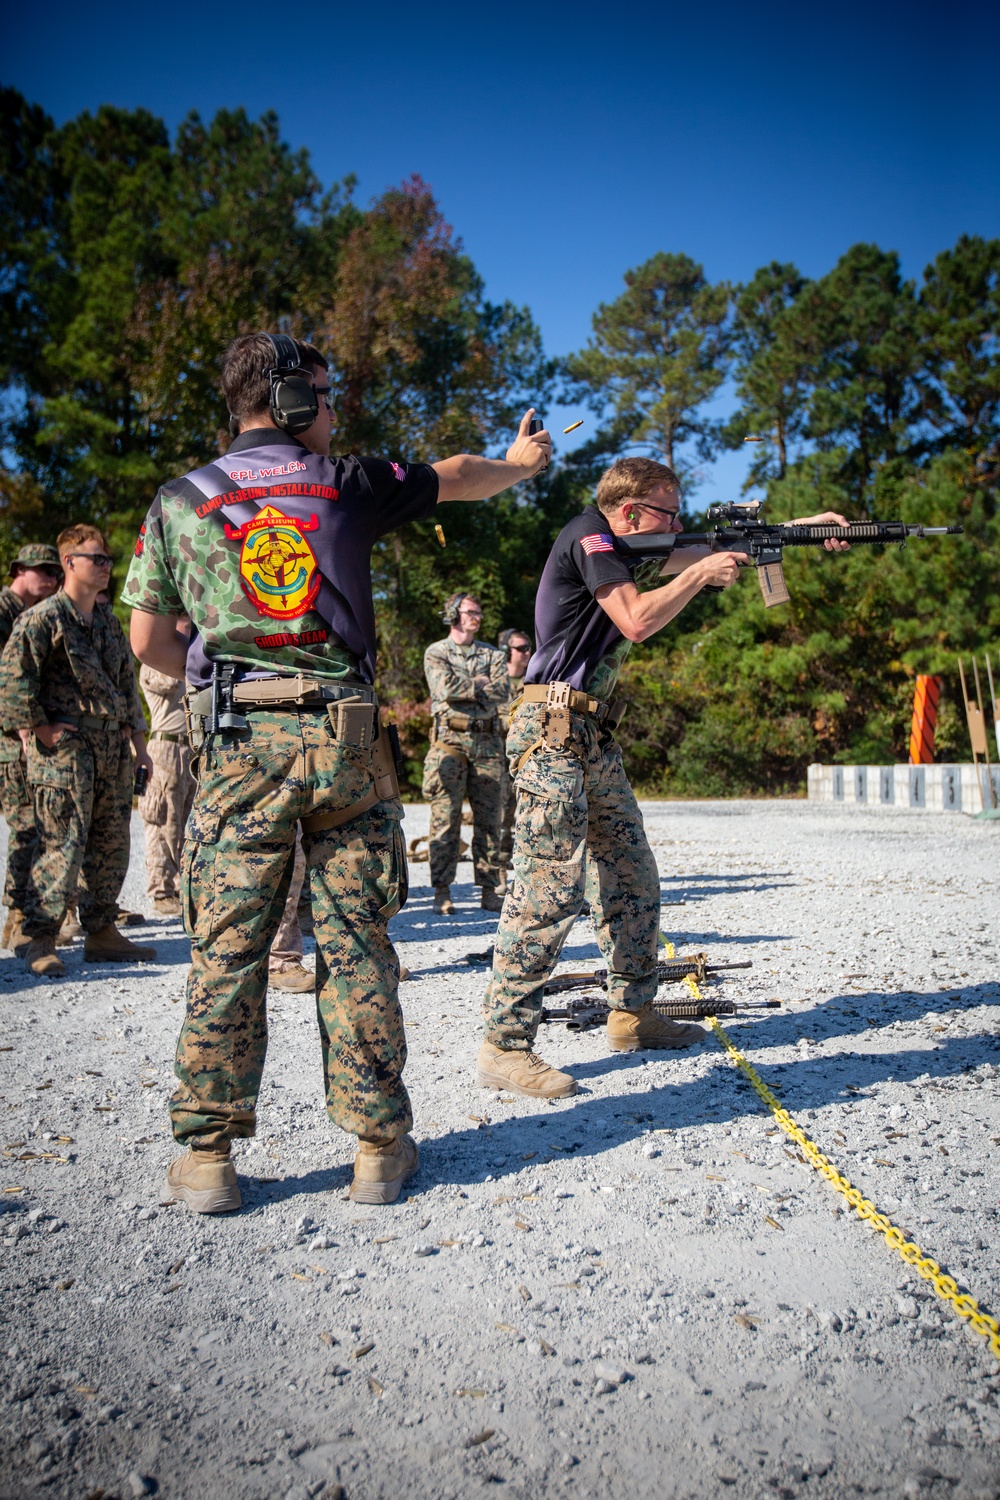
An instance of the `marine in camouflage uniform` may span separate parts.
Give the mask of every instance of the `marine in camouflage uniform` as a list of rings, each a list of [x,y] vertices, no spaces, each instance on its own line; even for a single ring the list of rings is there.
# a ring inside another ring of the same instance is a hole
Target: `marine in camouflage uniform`
[[[472,855],[475,883],[481,887],[483,906],[500,908],[495,893],[500,881],[500,834],[504,780],[503,740],[499,712],[510,701],[505,653],[478,639],[465,646],[448,637],[429,646],[424,655],[424,669],[430,692],[433,719],[432,742],[424,767],[423,794],[430,802],[429,860],[431,884],[445,896],[456,875],[460,847],[463,801],[468,798],[473,818]]]
[[[169,1112],[175,1138],[193,1149],[170,1164],[166,1191],[198,1212],[222,1212],[241,1204],[229,1144],[252,1134],[267,1043],[266,1002],[268,959],[289,889],[298,824],[309,878],[316,944],[317,1009],[329,1116],[360,1140],[351,1195],[366,1202],[391,1203],[417,1164],[410,1103],[403,1079],[406,1045],[398,994],[399,966],[387,927],[408,893],[400,801],[375,761],[385,743],[373,690],[376,644],[369,557],[377,539],[398,526],[433,514],[438,501],[493,493],[541,468],[548,445],[527,437],[527,417],[508,462],[465,457],[412,466],[365,457],[328,458],[331,424],[328,386],[302,439],[276,425],[282,414],[267,375],[277,359],[302,358],[306,372],[280,386],[318,385],[326,362],[316,349],[277,336],[249,335],[234,342],[223,361],[223,388],[242,430],[223,458],[160,489],[141,530],[125,590],[137,654],[150,665],[187,670],[189,708],[205,735],[183,857],[182,902],[193,953]],[[212,677],[222,666],[234,676],[237,700],[217,729],[210,711]],[[173,622],[183,613],[194,623],[191,646],[178,644]]]
[[[613,733],[625,705],[612,697],[630,643],[595,595],[607,585],[646,586],[662,582],[660,565],[627,561],[616,553],[609,517],[592,505],[562,530],[547,560],[536,597],[536,646],[506,742],[510,771],[517,793],[512,874],[495,941],[493,975],[484,1001],[485,1037],[476,1072],[481,1085],[554,1098],[576,1092],[573,1076],[548,1067],[533,1051],[545,986],[586,898],[590,903],[599,947],[608,969],[609,1042],[613,1050],[686,1045],[703,1037],[702,1028],[670,1022],[653,1013],[660,908],[659,875]],[[624,460],[615,469],[661,476],[651,498],[676,516],[677,486],[671,471],[648,460]]]
[[[160,915],[175,916],[180,915],[179,882],[184,831],[194,798],[195,781],[192,771],[193,753],[188,739],[183,702],[185,683],[142,665],[139,680],[150,714],[148,749],[155,769],[143,797],[139,797],[138,808],[145,824],[147,891]]]
[[[12,733],[0,735],[0,806],[8,826],[7,866],[3,901],[8,910],[3,946],[14,945],[19,932],[27,881],[37,844],[32,796],[27,783],[25,756],[19,737]],[[0,593],[0,651],[6,646],[15,622],[24,610],[56,590],[61,574],[57,549],[47,544],[28,544],[22,547],[9,566],[15,586],[5,586]]]
[[[613,733],[626,705],[612,695],[632,640],[644,640],[663,627],[705,586],[727,587],[737,579],[741,557],[691,546],[662,562],[623,556],[615,547],[616,535],[681,530],[679,484],[670,469],[649,459],[622,459],[605,472],[597,488],[597,502],[563,528],[545,564],[536,597],[536,646],[506,744],[517,789],[512,886],[508,892],[495,941],[493,974],[485,1000],[486,1030],[478,1062],[479,1084],[540,1097],[559,1097],[576,1092],[572,1076],[549,1067],[533,1051],[545,986],[586,897],[590,901],[598,943],[607,966],[608,1044],[614,1051],[688,1046],[704,1037],[702,1027],[670,1021],[653,1011],[660,904],[658,872]],[[820,520],[843,522],[843,518],[829,513]]]
[[[96,605],[89,623],[64,591],[60,592],[18,617],[0,664],[0,704],[5,732],[46,723],[66,723],[73,728],[49,749],[34,735],[28,743],[27,778],[33,797],[38,846],[26,888],[22,929],[25,938],[55,937],[79,884],[79,918],[88,935],[114,926],[118,911],[118,897],[128,866],[134,765],[129,735],[145,736],[145,721],[139,701],[130,649],[109,605]]]

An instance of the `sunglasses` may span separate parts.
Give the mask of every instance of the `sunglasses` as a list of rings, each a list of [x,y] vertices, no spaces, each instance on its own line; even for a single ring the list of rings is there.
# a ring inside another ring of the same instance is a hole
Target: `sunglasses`
[[[99,552],[95,553],[80,553],[66,554],[66,558],[85,558],[94,564],[94,566],[101,568],[112,566],[114,561],[113,557],[106,553]]]
[[[324,403],[329,411],[333,411],[332,391],[332,387],[328,386],[323,387],[314,385],[313,390],[317,396],[323,399]]]
[[[514,645],[510,648],[512,652],[516,652],[524,654],[530,654],[531,650],[530,645]]]

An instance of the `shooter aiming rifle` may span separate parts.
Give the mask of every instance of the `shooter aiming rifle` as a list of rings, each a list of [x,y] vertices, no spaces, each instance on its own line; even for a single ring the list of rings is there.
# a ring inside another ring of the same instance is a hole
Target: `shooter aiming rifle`
[[[782,568],[782,551],[787,546],[822,546],[829,538],[856,544],[885,544],[897,542],[904,548],[909,538],[963,533],[963,526],[928,527],[900,522],[858,522],[843,526],[835,524],[769,524],[758,519],[763,502],[713,504],[707,511],[707,520],[722,523],[705,532],[644,533],[614,537],[615,550],[627,558],[653,558],[670,556],[675,548],[702,546],[714,551],[731,551],[745,554],[757,569],[758,579],[765,605],[770,608],[790,599]]]
[[[671,1019],[697,1020],[713,1015],[733,1015],[739,1010],[775,1008],[781,1004],[776,1000],[748,1003],[692,995],[682,1000],[654,1000],[653,1007],[657,1014]],[[562,1022],[571,1030],[588,1030],[604,1024],[610,1012],[610,1006],[596,994],[586,994],[568,1000],[564,1007],[543,1007],[542,1022]],[[728,971],[751,968],[753,963],[710,964],[703,952],[687,957],[657,963],[657,984],[678,983],[689,977],[700,983],[708,977]],[[579,990],[607,989],[607,969],[558,975],[545,985],[543,993],[546,997]]]

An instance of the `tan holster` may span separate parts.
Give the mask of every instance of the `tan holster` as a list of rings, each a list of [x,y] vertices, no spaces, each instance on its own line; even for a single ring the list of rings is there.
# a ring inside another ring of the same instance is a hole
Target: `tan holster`
[[[381,801],[399,798],[399,787],[396,766],[390,737],[386,727],[382,724],[377,738],[370,748],[370,768],[373,778],[373,786],[361,799],[345,808],[325,813],[316,813],[301,820],[302,831],[311,833],[342,826],[360,816]],[[344,709],[354,707],[350,702],[329,705],[329,715],[338,739],[345,739],[340,733],[340,715]],[[362,733],[360,723],[346,715],[342,723],[353,733]],[[373,715],[372,707],[365,705],[370,733]],[[363,744],[364,740],[346,739],[346,743]]]

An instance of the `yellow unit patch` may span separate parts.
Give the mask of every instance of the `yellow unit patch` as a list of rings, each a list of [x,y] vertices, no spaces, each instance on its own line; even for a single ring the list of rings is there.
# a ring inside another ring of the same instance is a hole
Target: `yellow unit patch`
[[[304,533],[318,529],[318,518],[313,514],[308,520],[287,516],[275,507],[267,505],[250,521],[239,527],[224,526],[228,539],[242,541],[240,564],[241,585],[246,596],[261,613],[271,618],[282,620],[300,616],[310,609],[319,591],[321,580],[316,557]]]

